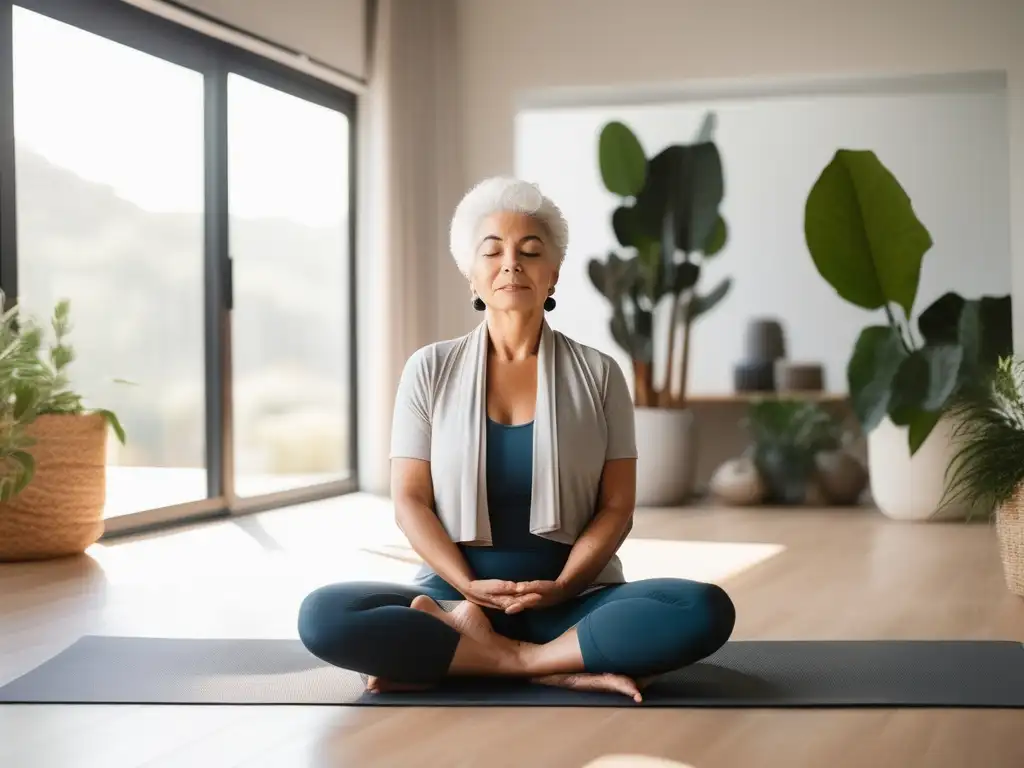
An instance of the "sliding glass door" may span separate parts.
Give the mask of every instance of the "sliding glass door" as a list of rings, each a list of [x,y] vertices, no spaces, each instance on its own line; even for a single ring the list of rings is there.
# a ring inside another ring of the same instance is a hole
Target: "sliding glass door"
[[[73,385],[91,405],[117,411],[129,437],[126,446],[109,440],[107,529],[113,532],[339,494],[355,488],[352,277],[352,95],[124,4],[90,0],[0,0],[0,34],[11,37],[11,58],[0,67],[3,124],[0,129],[0,279],[7,301],[45,322],[59,300],[70,300]]]
[[[227,79],[228,175],[233,301],[231,318],[233,491],[240,500],[349,480],[351,465],[350,344],[340,329],[348,326],[351,260],[349,236],[349,118],[339,110],[232,72]]]

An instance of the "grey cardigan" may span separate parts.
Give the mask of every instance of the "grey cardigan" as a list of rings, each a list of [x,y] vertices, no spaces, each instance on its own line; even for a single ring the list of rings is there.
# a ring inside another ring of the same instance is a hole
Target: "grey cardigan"
[[[572,545],[595,515],[602,469],[607,460],[637,457],[633,403],[621,368],[610,356],[567,337],[544,322],[539,349],[536,411],[534,425],[533,478],[530,527],[533,534]],[[396,394],[390,456],[430,461],[436,513],[453,542],[487,546],[491,541],[486,485],[486,380],[488,341],[486,320],[465,336],[428,345],[415,352],[405,365]],[[617,554],[599,575],[594,583],[617,583],[625,580]]]

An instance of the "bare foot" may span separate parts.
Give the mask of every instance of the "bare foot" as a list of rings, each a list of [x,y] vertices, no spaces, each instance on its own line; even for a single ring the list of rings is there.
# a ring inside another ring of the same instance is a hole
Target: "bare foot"
[[[641,689],[634,680],[625,676],[606,673],[575,673],[571,674],[558,674],[534,678],[532,682],[545,685],[583,691],[618,693],[628,696],[638,703],[642,701]]]
[[[477,604],[467,601],[461,601],[452,611],[446,615],[445,619],[461,634],[483,643],[492,642],[500,642],[506,639],[499,635],[493,628],[483,609]]]
[[[396,683],[371,676],[367,678],[366,687],[366,691],[370,693],[375,694],[390,692],[405,692],[429,690],[432,686],[427,684],[412,684]]]

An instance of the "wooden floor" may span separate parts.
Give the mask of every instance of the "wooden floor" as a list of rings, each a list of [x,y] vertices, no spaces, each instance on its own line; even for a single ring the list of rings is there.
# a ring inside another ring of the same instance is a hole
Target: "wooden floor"
[[[1024,711],[836,711],[579,709],[389,709],[332,707],[0,706],[0,765],[6,768],[160,766],[285,766],[292,768],[311,766],[526,766],[579,768],[600,755],[627,753],[669,757],[699,768],[917,768],[1019,768],[1024,765]],[[1024,601],[1009,594],[1003,585],[993,529],[985,524],[895,524],[873,511],[692,509],[640,513],[622,556],[630,579],[661,575],[716,580],[730,591],[739,609],[735,638],[983,638],[1024,640]],[[408,580],[417,566],[391,522],[388,502],[362,495],[94,547],[88,557],[46,564],[0,565],[0,685],[25,672],[87,633],[195,637],[294,637],[297,604],[311,588],[330,581],[371,578]]]

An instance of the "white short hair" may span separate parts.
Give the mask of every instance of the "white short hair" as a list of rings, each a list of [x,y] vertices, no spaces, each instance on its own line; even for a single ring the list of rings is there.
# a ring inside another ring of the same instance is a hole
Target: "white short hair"
[[[477,184],[465,195],[456,208],[451,222],[450,233],[450,250],[460,271],[468,277],[475,254],[480,223],[487,217],[498,212],[514,212],[533,216],[542,222],[552,238],[551,246],[559,266],[563,263],[568,244],[568,225],[561,211],[554,202],[542,194],[538,186],[532,183],[509,177],[492,177]]]

